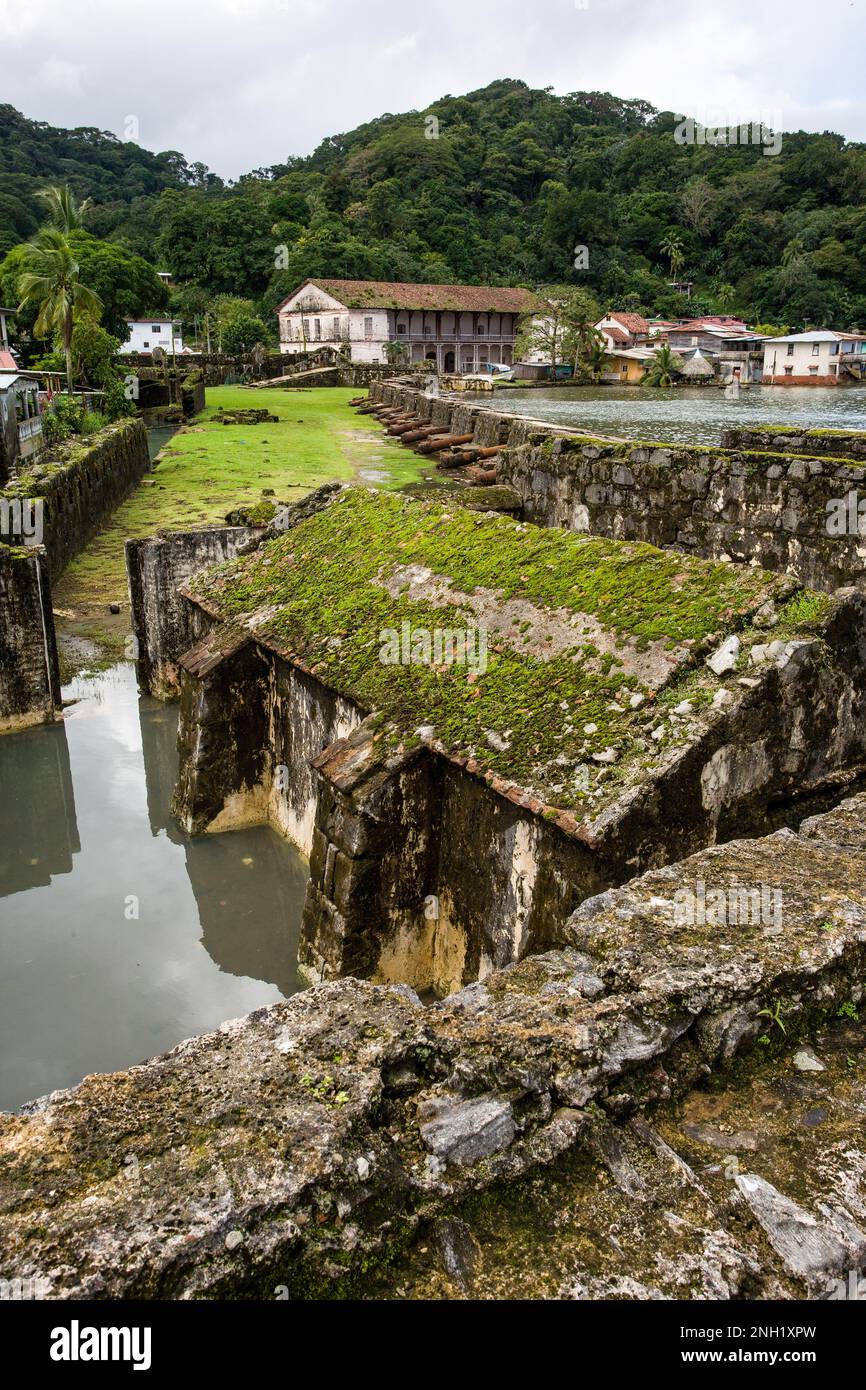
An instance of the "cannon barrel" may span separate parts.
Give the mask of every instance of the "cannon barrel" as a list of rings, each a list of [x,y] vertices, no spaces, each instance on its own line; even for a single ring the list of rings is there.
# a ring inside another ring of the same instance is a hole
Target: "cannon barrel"
[[[470,433],[465,435],[447,435],[428,440],[418,445],[417,452],[422,453],[432,453],[444,449],[450,449],[462,444],[471,442],[473,437]]]

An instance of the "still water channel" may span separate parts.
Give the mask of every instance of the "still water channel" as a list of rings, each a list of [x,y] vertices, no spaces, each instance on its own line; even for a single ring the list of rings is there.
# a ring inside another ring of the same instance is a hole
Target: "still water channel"
[[[181,832],[169,811],[177,770],[176,707],[138,696],[134,668],[124,663],[96,677],[78,679],[63,694],[80,701],[67,710],[64,722],[0,737],[0,1109],[11,1109],[50,1090],[73,1085],[88,1073],[122,1068],[168,1049],[180,1041],[295,992],[297,939],[308,871],[304,859],[268,827],[190,839]]]

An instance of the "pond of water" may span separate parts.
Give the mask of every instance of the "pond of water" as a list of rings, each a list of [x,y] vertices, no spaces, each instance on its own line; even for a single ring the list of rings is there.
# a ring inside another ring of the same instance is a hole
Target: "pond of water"
[[[74,1085],[87,1073],[124,1068],[296,991],[297,940],[308,872],[305,860],[283,839],[266,827],[192,839],[184,835],[169,813],[177,770],[176,708],[138,695],[133,666],[122,664],[94,678],[77,679],[63,694],[79,702],[66,711],[65,721],[0,738],[0,1109],[11,1109],[50,1090]]]

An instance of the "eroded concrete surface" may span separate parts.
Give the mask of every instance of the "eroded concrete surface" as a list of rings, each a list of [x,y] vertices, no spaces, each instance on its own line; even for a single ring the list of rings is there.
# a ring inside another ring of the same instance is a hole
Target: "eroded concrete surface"
[[[826,1297],[865,1251],[861,1006],[866,955],[866,796],[790,832],[710,850],[583,904],[570,921],[571,945],[524,960],[426,1009],[408,988],[342,979],[240,1020],[128,1072],[95,1078],[0,1118],[0,1260],[5,1276],[48,1279],[53,1297],[272,1297],[278,1284],[298,1296],[390,1288],[398,1295],[434,1285],[453,1296],[456,1285],[499,1296],[509,1289],[577,1297]],[[674,921],[672,889],[764,883],[781,893],[781,917],[713,924]],[[533,1235],[534,1261],[525,1257],[540,1192],[558,1234],[548,1255]],[[449,1275],[416,1265],[433,1230]],[[504,1219],[510,1197],[519,1215]]]
[[[456,1215],[431,1220],[396,1264],[377,1272],[364,1296],[424,1299],[751,1299],[850,1298],[866,1255],[866,1031],[860,1022],[835,1018],[814,1034],[812,1048],[801,1042],[741,1073],[690,1090],[679,1104],[665,1104],[616,1126],[602,1112],[594,1116],[582,1147],[511,1189],[471,1197]],[[816,1061],[821,1071],[801,1071],[807,1060]]]

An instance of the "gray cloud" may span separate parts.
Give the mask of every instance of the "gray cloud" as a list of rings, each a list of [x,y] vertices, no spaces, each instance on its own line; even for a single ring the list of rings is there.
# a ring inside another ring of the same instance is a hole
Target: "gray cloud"
[[[4,100],[53,125],[93,125],[123,136],[130,116],[138,120],[139,142],[152,150],[177,149],[228,177],[311,150],[322,139],[388,112],[422,109],[439,96],[474,90],[503,75],[563,91],[603,89],[720,125],[761,118],[786,129],[837,130],[850,139],[866,141],[866,103],[861,76],[864,30],[863,0],[840,0],[817,9],[811,0],[789,0],[783,9],[770,10],[755,4],[723,7],[692,0],[680,7],[663,0],[585,0],[501,0],[481,5],[459,0],[367,0],[362,6],[351,0],[150,0],[146,6],[122,6],[113,0],[0,0],[0,33],[4,55]]]

